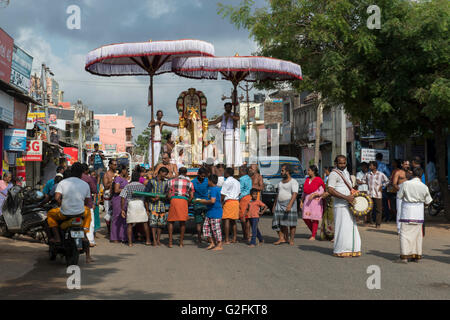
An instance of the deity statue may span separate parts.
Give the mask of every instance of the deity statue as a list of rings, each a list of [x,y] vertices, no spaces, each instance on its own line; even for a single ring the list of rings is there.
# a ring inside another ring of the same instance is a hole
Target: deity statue
[[[208,120],[206,116],[206,112],[207,100],[203,92],[191,88],[186,91],[182,92],[177,100],[177,108],[179,115],[180,124],[179,129],[179,144],[183,145],[185,156],[189,161],[191,165],[201,165],[202,161],[203,149],[205,144],[208,125]]]

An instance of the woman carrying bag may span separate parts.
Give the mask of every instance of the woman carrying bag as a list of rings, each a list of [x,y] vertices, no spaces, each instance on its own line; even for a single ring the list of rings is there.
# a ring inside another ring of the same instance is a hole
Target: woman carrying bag
[[[144,203],[144,197],[140,197],[132,196],[134,192],[145,192],[145,185],[139,182],[140,176],[140,172],[136,170],[132,172],[131,182],[124,187],[120,194],[122,211],[121,214],[123,218],[126,218],[127,228],[128,244],[130,247],[133,246],[132,240],[133,236],[133,226],[136,224],[142,224],[145,232],[146,241],[145,245],[151,245],[150,239],[150,235],[148,223],[148,215]]]

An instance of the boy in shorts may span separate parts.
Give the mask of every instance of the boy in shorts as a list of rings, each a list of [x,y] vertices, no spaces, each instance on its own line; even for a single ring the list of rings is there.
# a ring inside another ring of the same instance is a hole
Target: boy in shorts
[[[149,197],[149,201],[146,201],[145,204],[146,209],[149,216],[150,225],[153,239],[152,246],[161,246],[160,239],[162,230],[167,224],[167,214],[165,206],[165,202],[158,196],[153,197]],[[145,188],[145,192],[163,194],[167,194],[168,188],[168,182],[166,178],[169,172],[169,170],[165,167],[161,167],[158,172],[156,178],[149,180]]]
[[[210,244],[207,248],[207,250],[223,250],[222,243],[222,238],[221,225],[222,215],[221,192],[219,187],[217,187],[218,178],[217,175],[211,175],[208,181],[209,188],[208,192],[208,196],[209,200],[199,200],[199,202],[208,206],[208,212],[207,210],[205,221],[203,225],[203,233],[204,237],[208,238]]]

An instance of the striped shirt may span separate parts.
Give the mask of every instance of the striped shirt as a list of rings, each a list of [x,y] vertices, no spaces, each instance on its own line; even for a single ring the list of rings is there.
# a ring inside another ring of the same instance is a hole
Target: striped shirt
[[[385,187],[389,184],[389,180],[385,174],[380,171],[377,170],[375,173],[371,172],[366,173],[365,177],[361,180],[368,185],[368,192],[369,196],[373,198],[380,199],[382,198],[382,192],[380,191],[380,187]]]
[[[133,196],[133,192],[143,192],[145,189],[145,185],[141,184],[143,183],[136,182],[132,182],[128,184],[121,190],[120,197],[127,199],[127,202],[131,201],[133,199],[139,199],[143,200],[143,197],[135,196]]]
[[[172,197],[179,196],[188,198],[190,197],[190,193],[194,190],[194,187],[192,183],[187,177],[180,175],[178,177],[173,179],[169,181],[168,185],[169,191],[169,195]]]
[[[146,192],[163,194],[167,194],[168,188],[168,181],[166,180],[159,181],[155,178],[150,180],[149,181],[146,186],[145,191]],[[149,210],[152,212],[165,212],[165,205],[164,200],[159,200],[156,202],[149,202]]]

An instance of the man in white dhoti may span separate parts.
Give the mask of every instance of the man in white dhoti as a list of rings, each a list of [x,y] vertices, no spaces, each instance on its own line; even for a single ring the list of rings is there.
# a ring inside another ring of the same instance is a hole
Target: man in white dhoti
[[[349,206],[354,200],[352,193],[351,180],[350,175],[346,168],[346,157],[342,155],[338,155],[335,160],[336,167],[330,174],[328,180],[328,186],[329,192],[334,198],[334,203],[333,207],[335,228],[334,244],[334,248],[333,252],[334,256],[343,257],[357,257],[361,256],[361,240],[354,215],[350,211]]]
[[[399,263],[408,263],[408,258],[417,263],[422,257],[422,242],[423,240],[422,225],[424,221],[424,204],[429,204],[433,201],[428,188],[421,180],[423,173],[423,169],[419,167],[413,168],[413,178],[407,182],[406,180],[401,186],[397,196],[402,200],[401,216],[399,220],[400,224],[400,259],[393,261]]]
[[[223,134],[224,142],[224,152],[226,165],[227,167],[238,166],[242,166],[242,160],[240,138],[240,131],[237,124],[240,118],[238,113],[232,113],[232,104],[228,102],[224,104],[225,109],[225,113],[220,117],[215,120],[209,122],[209,125],[215,125],[221,122],[221,130]]]
[[[149,123],[149,127],[155,127],[153,141],[153,146],[154,154],[153,158],[154,160],[153,165],[156,165],[158,161],[160,155],[161,149],[161,133],[163,129],[164,126],[174,127],[178,127],[178,125],[177,124],[173,124],[163,121],[162,120],[163,116],[163,112],[159,109],[156,114],[157,120]],[[152,137],[150,137],[149,146],[148,160],[150,165],[152,165]]]

